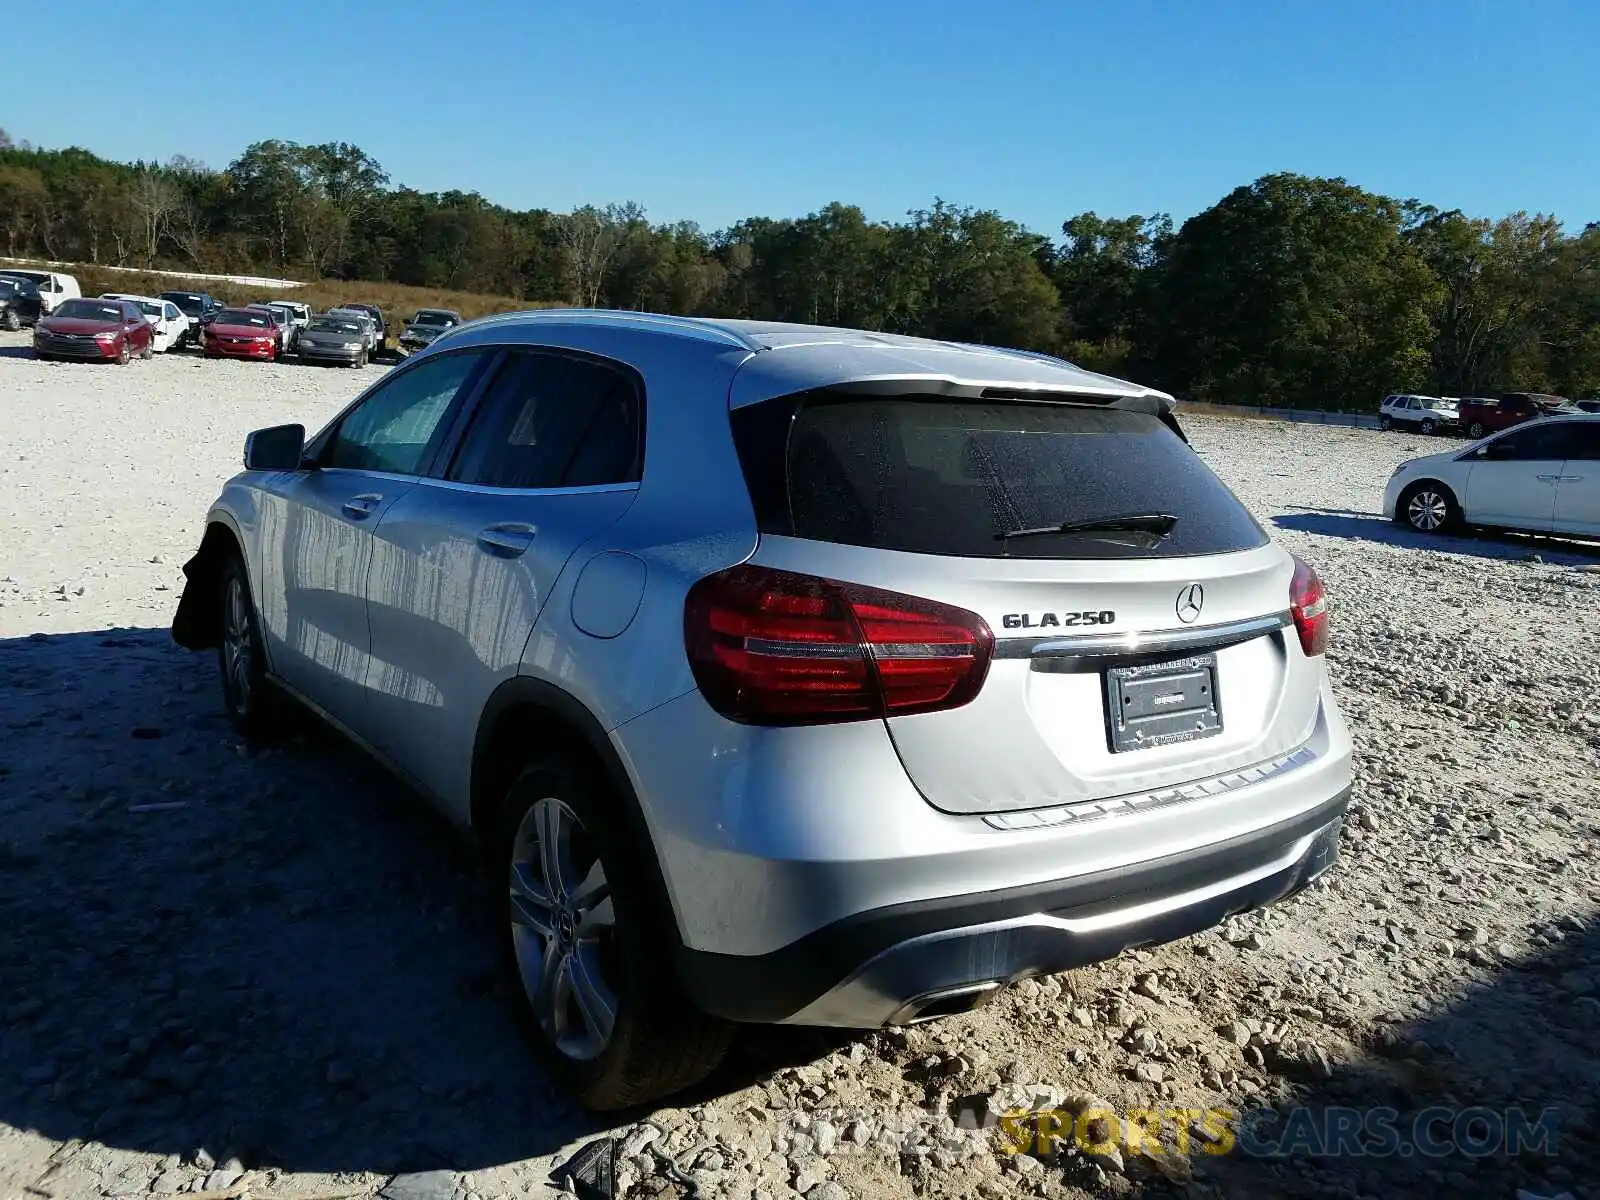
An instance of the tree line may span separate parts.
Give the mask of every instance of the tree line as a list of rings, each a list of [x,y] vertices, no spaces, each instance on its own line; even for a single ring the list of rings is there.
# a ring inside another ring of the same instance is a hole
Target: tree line
[[[111,162],[81,148],[50,150],[15,144],[0,130],[0,242],[6,255],[109,265],[378,281],[586,306],[827,323],[1040,350],[1198,400],[1311,408],[1368,408],[1390,390],[1465,395],[1524,389],[1584,397],[1600,391],[1600,224],[1569,235],[1555,216],[1520,213],[1493,220],[1369,192],[1340,179],[1274,173],[1235,190],[1179,227],[1165,214],[1106,217],[1087,211],[1064,220],[1059,237],[1044,236],[993,212],[937,201],[897,222],[870,221],[858,207],[836,202],[800,218],[752,217],[711,233],[690,222],[656,224],[633,202],[562,212],[508,209],[470,191],[421,192],[394,184],[379,162],[349,143],[256,142],[220,171],[181,156],[165,164]]]

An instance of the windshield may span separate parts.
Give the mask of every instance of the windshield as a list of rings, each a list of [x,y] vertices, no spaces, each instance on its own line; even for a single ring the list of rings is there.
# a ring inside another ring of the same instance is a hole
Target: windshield
[[[151,302],[138,302],[140,308],[145,315],[161,317],[163,314],[163,306],[157,303]]]
[[[317,332],[336,333],[359,337],[362,331],[360,324],[352,319],[344,319],[325,317],[320,317],[312,320],[308,327],[308,332]]]
[[[233,309],[227,309],[218,314],[215,323],[223,325],[248,326],[263,328],[271,328],[270,318],[264,313]]]
[[[17,280],[0,278],[0,295],[14,295],[24,293],[25,289],[23,284]]]
[[[203,301],[199,296],[187,294],[171,293],[164,293],[162,298],[173,302],[186,314],[195,315],[203,311],[204,305]]]
[[[450,326],[456,323],[456,317],[451,313],[428,310],[420,310],[413,319],[413,324],[428,325]]]
[[[1422,407],[1432,410],[1440,410],[1456,407],[1455,402],[1446,400],[1439,398],[1423,398],[1420,400]]]
[[[116,302],[73,299],[64,302],[57,307],[54,315],[58,317],[113,322],[121,322],[124,318],[124,313],[120,304]]]

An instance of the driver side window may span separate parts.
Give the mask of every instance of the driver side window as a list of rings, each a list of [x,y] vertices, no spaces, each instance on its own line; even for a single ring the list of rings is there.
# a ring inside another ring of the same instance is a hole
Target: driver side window
[[[1559,461],[1569,457],[1568,425],[1556,424],[1517,430],[1490,443],[1488,458],[1499,461]]]
[[[432,358],[409,369],[399,370],[345,417],[320,456],[323,467],[417,474],[436,438],[441,436],[443,421],[455,396],[483,358],[480,350]]]

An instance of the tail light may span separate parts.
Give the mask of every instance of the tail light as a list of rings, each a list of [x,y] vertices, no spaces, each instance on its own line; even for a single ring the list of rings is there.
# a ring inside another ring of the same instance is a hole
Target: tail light
[[[1303,650],[1308,657],[1322,654],[1326,649],[1328,634],[1328,599],[1324,585],[1314,568],[1297,556],[1293,556],[1295,568],[1290,587],[1290,608]]]
[[[685,641],[689,662],[702,693],[715,710],[740,723],[764,725],[820,724],[952,709],[970,702],[982,687],[993,653],[993,634],[980,616],[949,605],[864,586],[744,564],[701,579],[690,590],[685,605]]]

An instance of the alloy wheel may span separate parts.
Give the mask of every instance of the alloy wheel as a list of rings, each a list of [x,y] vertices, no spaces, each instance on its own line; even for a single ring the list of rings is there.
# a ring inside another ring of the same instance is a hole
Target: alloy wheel
[[[1407,519],[1413,527],[1423,532],[1435,532],[1442,528],[1448,518],[1449,507],[1446,498],[1432,489],[1421,489],[1410,498],[1407,507]]]
[[[242,579],[236,574],[229,578],[224,598],[223,629],[224,662],[227,678],[229,703],[236,713],[248,712],[251,696],[251,676],[254,651],[250,620],[249,602]]]
[[[531,1008],[550,1044],[567,1058],[583,1062],[598,1058],[609,1044],[617,1017],[618,994],[611,981],[616,920],[610,885],[591,839],[572,809],[556,797],[545,797],[530,805],[513,838],[509,877],[511,930],[518,971]]]

